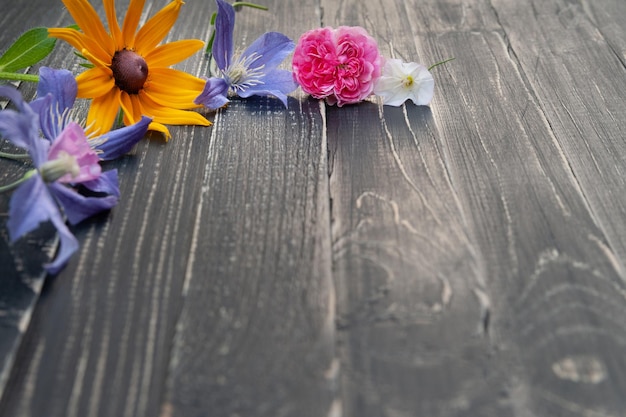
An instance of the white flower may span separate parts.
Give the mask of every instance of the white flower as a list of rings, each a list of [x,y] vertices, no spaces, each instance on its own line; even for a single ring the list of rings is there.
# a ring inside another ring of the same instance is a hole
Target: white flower
[[[374,94],[381,96],[385,105],[399,106],[404,103],[407,99],[411,99],[415,105],[428,105],[433,96],[434,90],[434,80],[427,68],[423,65],[411,62],[407,63],[403,62],[399,59],[387,59],[383,68],[382,73],[374,88]]]

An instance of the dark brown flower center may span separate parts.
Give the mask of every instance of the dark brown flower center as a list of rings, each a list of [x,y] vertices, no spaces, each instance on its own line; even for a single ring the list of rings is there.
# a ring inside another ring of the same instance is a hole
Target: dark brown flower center
[[[143,87],[148,75],[148,67],[146,62],[141,56],[134,52],[126,49],[115,52],[112,61],[111,68],[116,86],[122,90],[130,94],[137,94]]]

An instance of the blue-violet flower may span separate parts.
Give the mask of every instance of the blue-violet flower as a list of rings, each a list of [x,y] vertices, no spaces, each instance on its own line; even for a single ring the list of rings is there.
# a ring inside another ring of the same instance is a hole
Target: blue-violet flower
[[[62,131],[52,140],[41,138],[39,134],[40,124],[38,115],[15,88],[7,86],[0,86],[0,96],[9,98],[15,105],[18,110],[6,109],[0,112],[0,133],[13,144],[28,151],[36,169],[29,171],[11,197],[7,225],[11,242],[14,242],[25,234],[33,230],[42,222],[51,221],[59,233],[60,241],[59,251],[55,260],[45,266],[47,271],[53,274],[59,271],[78,247],[78,242],[65,224],[64,215],[71,224],[75,224],[94,214],[111,208],[117,204],[119,193],[117,171],[113,170],[102,173],[98,157],[87,141],[84,130],[74,122],[67,123]],[[79,193],[75,186],[82,186],[94,195],[87,196]]]
[[[287,106],[287,94],[295,90],[297,86],[290,71],[277,68],[282,62],[293,50],[296,45],[286,36],[277,32],[268,32],[262,35],[256,40],[238,57],[234,57],[233,37],[235,18],[235,11],[232,5],[223,0],[216,0],[218,9],[215,25],[215,36],[213,46],[213,57],[219,71],[219,77],[213,77],[206,80],[204,91],[196,98],[195,102],[210,108],[219,108],[229,102],[228,93],[245,98],[255,95],[260,96],[274,96],[281,100],[283,104]]]

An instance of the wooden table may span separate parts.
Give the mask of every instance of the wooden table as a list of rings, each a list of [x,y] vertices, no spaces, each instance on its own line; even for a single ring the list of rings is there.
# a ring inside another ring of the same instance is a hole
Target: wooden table
[[[45,278],[41,266],[56,248],[55,231],[47,225],[10,247],[6,228],[9,194],[0,196],[0,416],[5,417],[160,416],[258,417],[561,416],[614,417],[626,415],[626,3],[622,0],[300,0],[296,1],[264,0],[271,12],[246,9],[237,14],[236,43],[241,49],[265,31],[278,30],[295,40],[306,30],[322,26],[361,25],[377,39],[384,55],[430,64],[453,56],[456,60],[433,70],[437,88],[430,107],[383,107],[375,100],[337,109],[298,92],[290,96],[288,110],[273,98],[235,99],[228,108],[209,115],[214,127],[174,127],[169,144],[155,136],[141,142],[131,154],[104,167],[119,169],[122,198],[117,208],[73,227],[81,247],[60,275]],[[58,0],[33,0],[18,3],[2,0],[0,46],[3,51],[18,34],[34,26],[65,26],[73,22]],[[214,2],[188,0],[169,39],[207,38]],[[45,65],[80,71],[71,49],[61,42]],[[24,164],[0,160],[0,184],[20,177]],[[199,76],[207,73],[207,62],[200,53],[178,67]],[[167,1],[147,1],[146,11],[152,14]],[[32,98],[35,86],[23,84],[20,91]]]

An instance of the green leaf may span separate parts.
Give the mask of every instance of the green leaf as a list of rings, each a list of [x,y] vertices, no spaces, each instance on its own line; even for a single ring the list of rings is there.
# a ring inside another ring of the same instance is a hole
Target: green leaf
[[[54,47],[56,42],[56,38],[49,38],[47,28],[43,27],[38,27],[29,30],[22,34],[9,48],[0,58],[0,71],[9,72],[14,72],[32,65],[36,64],[50,54]]]

